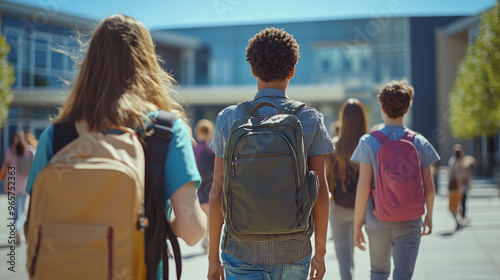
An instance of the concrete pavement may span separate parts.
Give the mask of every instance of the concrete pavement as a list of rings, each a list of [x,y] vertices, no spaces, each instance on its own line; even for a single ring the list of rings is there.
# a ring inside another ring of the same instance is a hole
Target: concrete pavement
[[[500,204],[499,193],[496,180],[475,178],[473,182],[473,187],[469,193],[468,206],[469,224],[465,227],[456,232],[454,221],[448,211],[448,200],[446,194],[446,188],[447,184],[446,173],[442,172],[438,178],[439,189],[436,199],[433,223],[433,233],[422,238],[419,254],[413,279],[438,280],[500,280]],[[207,256],[203,254],[201,243],[191,248],[180,240],[183,257],[183,279],[205,279],[208,265]],[[7,255],[10,249],[0,245],[0,279],[19,280],[29,279],[25,270],[26,254],[26,245],[16,247],[16,272],[8,271]],[[369,253],[355,249],[355,266],[354,279],[369,279],[370,273]],[[333,241],[328,241],[328,248],[326,258],[327,271],[324,279],[340,279]],[[7,226],[7,199],[5,195],[0,195],[0,244],[6,244],[8,235]],[[175,265],[171,260],[171,279],[175,279],[174,273]]]

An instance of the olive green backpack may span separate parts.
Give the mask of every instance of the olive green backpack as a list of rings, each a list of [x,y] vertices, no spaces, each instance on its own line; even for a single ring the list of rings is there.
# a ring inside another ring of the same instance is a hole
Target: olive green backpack
[[[319,186],[316,172],[308,171],[304,148],[304,143],[302,126],[295,113],[306,104],[295,101],[289,101],[279,108],[268,102],[247,101],[238,105],[246,115],[234,123],[226,145],[224,160],[223,213],[226,226],[226,233],[231,235],[240,240],[251,241],[283,240],[300,236],[312,226],[312,209],[317,198]],[[273,116],[259,116],[256,111],[265,106],[275,107],[280,113]]]

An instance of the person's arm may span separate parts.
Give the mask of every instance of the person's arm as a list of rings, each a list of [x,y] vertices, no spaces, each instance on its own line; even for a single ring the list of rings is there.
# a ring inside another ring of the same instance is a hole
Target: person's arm
[[[364,236],[362,232],[362,225],[366,210],[369,198],[373,173],[372,166],[371,164],[360,162],[360,172],[358,181],[355,201],[354,220],[354,245],[362,250],[366,250],[365,246],[366,242]]]
[[[3,164],[1,169],[0,172],[0,180],[4,180],[6,176],[7,170],[6,166],[7,165]],[[8,191],[7,184],[4,184],[3,191],[4,189],[4,193],[8,193]]]
[[[223,173],[223,159],[217,156],[216,155],[214,165],[214,176],[209,198],[209,255],[208,253],[209,265],[207,279],[214,280],[224,279],[224,274],[219,255],[220,255],[219,249],[220,247],[221,232],[224,221],[222,211],[222,205],[223,183],[224,178]]]
[[[175,191],[171,197],[172,209],[172,218],[170,224],[175,235],[179,237],[185,241],[187,245],[194,246],[204,235],[206,231],[206,216],[200,206],[196,192],[196,187],[194,182],[188,182]]]
[[[5,164],[3,164],[1,169],[0,170],[0,180],[4,180],[6,175],[6,171],[7,169]]]
[[[334,177],[334,173],[333,171],[335,162],[333,152],[331,152],[331,153],[325,156],[325,166],[326,174],[325,172],[326,177],[326,181],[328,185],[329,190],[333,197]]]
[[[432,233],[432,222],[433,210],[435,195],[435,189],[432,174],[429,166],[422,169],[422,174],[424,189],[425,198],[426,202],[425,202],[427,210],[423,226],[422,235],[427,235]]]
[[[328,187],[325,175],[325,159],[324,155],[317,155],[319,156],[314,156],[308,159],[308,166],[310,171],[314,171],[317,173],[319,181],[319,192],[317,200],[313,208],[315,231],[314,229],[315,237],[315,253],[311,261],[311,266],[310,279],[323,279],[326,270],[324,256],[325,258],[326,250],[327,231],[328,223],[329,204],[328,193]]]

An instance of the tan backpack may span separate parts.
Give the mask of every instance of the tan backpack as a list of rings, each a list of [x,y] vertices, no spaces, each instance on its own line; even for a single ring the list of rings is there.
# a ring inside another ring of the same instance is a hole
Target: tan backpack
[[[144,151],[134,130],[125,128],[105,134],[98,132],[86,132],[78,124],[79,137],[58,151],[47,165],[37,176],[33,186],[31,201],[27,240],[28,244],[27,269],[31,279],[90,279],[94,280],[129,279],[146,279],[146,268],[144,259],[144,232],[140,225],[143,218],[145,167]]]

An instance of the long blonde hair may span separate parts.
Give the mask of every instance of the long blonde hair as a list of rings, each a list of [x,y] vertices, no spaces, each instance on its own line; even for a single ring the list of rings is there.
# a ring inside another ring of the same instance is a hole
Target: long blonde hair
[[[179,102],[172,98],[171,94],[177,94],[173,88],[176,83],[173,77],[164,70],[161,66],[150,34],[143,24],[134,18],[125,15],[117,14],[108,17],[101,22],[92,35],[87,52],[82,63],[72,91],[55,122],[70,122],[85,121],[91,130],[104,130],[110,126],[127,126],[133,128],[141,126],[145,128],[148,118],[147,113],[151,111],[162,110],[174,112],[188,124],[186,113]]]

